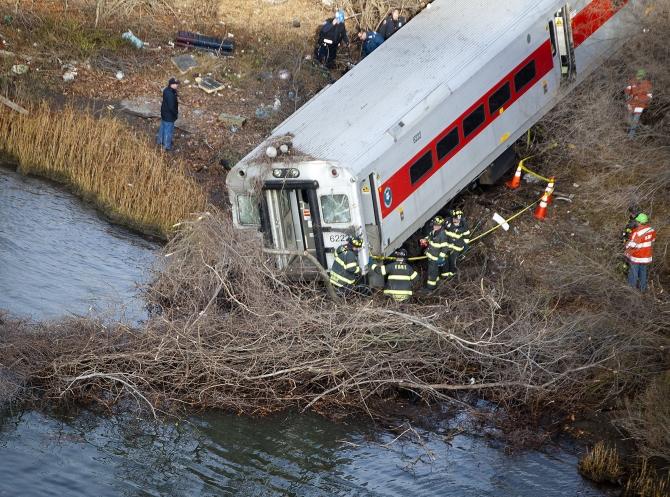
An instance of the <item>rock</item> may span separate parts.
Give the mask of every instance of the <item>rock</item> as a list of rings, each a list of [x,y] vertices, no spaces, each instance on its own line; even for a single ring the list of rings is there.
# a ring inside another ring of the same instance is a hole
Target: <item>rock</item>
[[[29,68],[26,64],[16,64],[18,65],[13,65],[11,69],[12,73],[16,74],[17,75],[22,75],[28,72]]]
[[[301,26],[301,22],[298,18],[294,18],[292,21],[292,26],[295,28],[299,28]]]
[[[227,126],[234,127],[238,128],[238,129],[244,125],[246,121],[246,117],[237,115],[229,114],[224,112],[219,114],[218,118],[221,122]]]

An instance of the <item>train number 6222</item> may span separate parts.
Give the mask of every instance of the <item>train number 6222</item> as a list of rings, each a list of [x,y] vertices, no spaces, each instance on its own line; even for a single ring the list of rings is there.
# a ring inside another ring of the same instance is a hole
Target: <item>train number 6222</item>
[[[347,238],[347,234],[345,233],[332,233],[330,234],[329,235],[329,241],[333,243],[342,243],[346,242]]]

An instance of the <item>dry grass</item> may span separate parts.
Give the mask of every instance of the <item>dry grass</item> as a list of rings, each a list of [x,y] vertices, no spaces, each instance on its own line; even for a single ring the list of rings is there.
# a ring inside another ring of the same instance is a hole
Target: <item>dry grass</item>
[[[579,463],[579,471],[586,477],[593,481],[600,483],[606,482],[617,483],[623,474],[623,469],[621,465],[619,456],[615,448],[608,447],[604,442],[600,441],[590,450],[583,456]]]
[[[664,472],[655,470],[646,458],[640,468],[634,475],[629,478],[624,490],[623,495],[627,497],[667,497],[670,493],[670,470]]]
[[[96,203],[104,213],[116,221],[146,232],[150,232],[166,237],[174,224],[205,208],[206,202],[204,195],[195,182],[186,176],[180,166],[171,166],[155,146],[140,138],[119,121],[110,117],[95,118],[88,113],[75,110],[71,107],[55,110],[43,104],[33,110],[28,117],[5,111],[0,112],[0,149],[18,160],[21,172],[44,176],[70,185],[76,193]]]

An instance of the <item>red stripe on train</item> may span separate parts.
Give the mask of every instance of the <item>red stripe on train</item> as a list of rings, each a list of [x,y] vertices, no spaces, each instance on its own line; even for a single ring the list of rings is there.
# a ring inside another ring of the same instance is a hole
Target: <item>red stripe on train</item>
[[[575,49],[579,46],[597,30],[616,14],[619,10],[625,6],[628,0],[593,0],[591,3],[578,12],[572,20],[573,39]]]
[[[510,85],[510,98],[504,105],[505,110],[533,87],[554,67],[550,39],[544,43],[467,109],[462,115],[449,125],[436,137],[413,157],[378,188],[379,203],[383,218],[385,218],[432,176],[501,114],[495,111],[492,116],[489,112],[488,101],[489,97],[506,83]],[[483,103],[485,111],[485,121],[465,139],[463,135],[463,119]],[[433,167],[412,185],[410,178],[410,167],[429,150],[432,156]],[[517,93],[514,87],[514,74],[531,61],[535,60],[536,70],[535,77]],[[436,145],[444,137],[451,132],[458,127],[459,144],[438,162]]]

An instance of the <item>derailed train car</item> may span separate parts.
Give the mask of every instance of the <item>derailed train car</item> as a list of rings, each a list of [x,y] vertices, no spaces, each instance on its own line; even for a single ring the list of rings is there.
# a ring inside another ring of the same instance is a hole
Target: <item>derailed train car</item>
[[[230,170],[227,180],[235,227],[262,231],[267,247],[290,252],[310,251],[324,267],[331,267],[333,250],[350,234],[362,233],[366,244],[359,257],[364,264],[371,254],[388,254],[399,247],[466,186],[484,175],[492,181],[506,170],[504,157],[510,146],[578,84],[621,44],[631,24],[627,18],[630,0],[578,0],[569,4],[552,0],[437,0],[334,84],[328,86],[277,127],[267,139]],[[276,258],[280,268],[305,272],[301,258],[282,254]],[[271,160],[265,153],[266,147],[290,141],[290,152]]]

